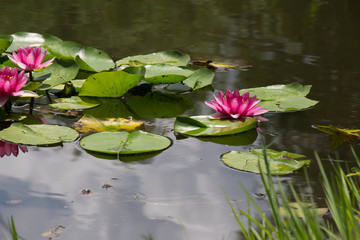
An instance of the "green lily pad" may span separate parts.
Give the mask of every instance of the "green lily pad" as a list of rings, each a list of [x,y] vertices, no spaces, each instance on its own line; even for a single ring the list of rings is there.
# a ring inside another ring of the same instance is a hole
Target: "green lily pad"
[[[24,47],[28,46],[28,45],[32,47],[48,45],[48,44],[52,44],[63,41],[59,38],[53,35],[49,34],[43,34],[27,32],[18,32],[13,34],[12,33],[13,40],[11,44],[7,49],[8,50],[5,51],[10,52],[14,50],[17,50],[18,47]]]
[[[183,81],[185,79],[194,73],[194,71],[188,68],[184,67],[180,67],[162,64],[158,64],[160,65],[149,65],[145,66],[146,70],[146,72],[144,78],[145,81],[156,84],[167,83],[174,83]]]
[[[188,98],[182,95],[167,94],[163,93],[149,92],[143,96],[132,96],[126,103],[137,115],[142,116],[164,118],[168,118],[175,117],[180,114],[182,114],[185,110],[193,107],[192,101]]]
[[[0,53],[3,53],[11,44],[13,40],[13,37],[8,35],[0,35]]]
[[[117,61],[116,63],[119,67],[120,65],[141,66],[159,64],[164,64],[176,66],[186,66],[187,64],[190,60],[190,56],[186,54],[184,54],[178,51],[163,51],[161,52],[153,53],[145,55],[140,55],[127,57]]]
[[[171,145],[171,141],[169,138],[154,134],[144,132],[140,130],[137,130],[129,133],[125,131],[115,132],[105,132],[93,134],[83,138],[80,142],[80,146],[87,150],[92,151],[111,154],[134,154],[158,151],[165,149]]]
[[[123,71],[115,71],[113,72],[103,72],[94,74],[87,78],[82,87],[79,93],[79,96],[107,97],[119,97],[123,96],[126,92],[138,84],[142,78],[142,76],[137,74],[130,74]]]
[[[51,53],[58,58],[65,59],[71,59],[77,62],[80,68],[81,69],[86,71],[97,72],[108,70],[115,67],[115,63],[108,54],[101,50],[96,49],[91,47],[85,47],[78,43],[70,41],[64,41],[60,42],[57,42],[46,46]]]
[[[213,119],[209,116],[194,116],[190,117],[181,115],[176,117],[176,120],[174,124],[174,131],[187,135],[194,136],[220,136],[234,134],[244,132],[256,128],[258,120],[257,118],[248,118],[241,120]]]
[[[193,89],[199,89],[212,84],[213,79],[215,75],[214,74],[213,72],[207,69],[200,69],[198,70],[197,70],[190,76],[184,80],[183,81],[184,84],[192,88]]]
[[[260,169],[259,165],[260,163],[261,168],[264,173],[267,173],[265,159],[264,161],[263,150],[261,149],[250,149],[251,152],[231,151],[222,155],[222,161],[228,166],[240,170],[252,172],[256,173],[260,173]],[[299,160],[299,158],[304,158],[304,155],[297,154],[284,151],[280,152],[271,149],[267,149],[266,152],[269,164],[270,171],[272,175],[283,175],[293,173],[293,171],[297,170],[306,165],[310,164],[310,160]]]
[[[10,127],[0,131],[0,139],[18,144],[33,145],[46,145],[59,143],[64,142],[71,142],[75,140],[79,135],[76,131],[71,128],[64,126],[52,125],[42,124],[26,125],[19,122],[15,122]]]
[[[47,90],[64,83],[69,81],[75,78],[79,70],[79,66],[78,65],[75,61],[71,60],[62,59],[62,60],[58,59],[54,59],[56,60],[49,66],[43,69],[42,71],[38,72],[34,72],[33,75],[34,78],[40,80],[44,79],[42,82],[43,86],[40,87],[40,90]]]
[[[247,89],[243,89],[239,92],[242,94],[246,92],[250,92],[250,96],[256,95],[258,99],[262,99],[259,104],[263,106],[263,108],[267,109],[271,111],[294,111],[308,108],[315,105],[319,102],[317,101],[306,98],[306,96],[310,91],[312,85],[306,85],[304,86],[298,83],[291,83],[293,84],[281,85],[273,85],[265,87],[251,88]]]
[[[94,99],[91,99],[84,97],[81,98],[77,96],[73,96],[69,98],[61,98],[55,99],[55,103],[51,104],[49,104],[50,107],[63,110],[82,109],[86,109],[95,107],[101,104],[100,103],[100,102]]]

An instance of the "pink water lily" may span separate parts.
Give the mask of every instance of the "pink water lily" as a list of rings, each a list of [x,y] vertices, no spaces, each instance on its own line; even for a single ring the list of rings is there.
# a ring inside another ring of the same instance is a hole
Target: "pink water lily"
[[[1,141],[0,142],[0,156],[1,158],[5,156],[10,156],[12,153],[15,157],[18,156],[19,150],[20,149],[23,153],[28,152],[28,150],[26,146],[19,145],[10,143],[9,142]]]
[[[7,67],[3,68],[0,68],[0,106],[4,105],[10,96],[20,96],[29,91],[21,90],[20,90],[25,84],[28,80],[28,78],[24,70],[19,73],[17,68],[12,68]]]
[[[210,102],[205,102],[205,104],[218,112],[218,113],[212,115],[212,117],[217,118],[230,118],[237,119],[247,117],[251,117],[262,114],[268,112],[268,110],[262,108],[262,105],[257,105],[261,100],[256,99],[256,95],[251,98],[249,92],[247,92],[242,95],[241,96],[238,89],[232,92],[227,89],[225,96],[221,90],[219,95],[214,94],[215,99]]]
[[[27,71],[31,71],[41,69],[52,64],[55,58],[53,58],[43,63],[42,62],[44,59],[47,52],[47,50],[42,51],[40,47],[33,48],[29,46],[24,47],[26,48],[19,47],[17,50],[17,54],[14,50],[12,53],[12,55],[8,55],[8,57],[13,63],[17,64],[20,68],[25,70]]]

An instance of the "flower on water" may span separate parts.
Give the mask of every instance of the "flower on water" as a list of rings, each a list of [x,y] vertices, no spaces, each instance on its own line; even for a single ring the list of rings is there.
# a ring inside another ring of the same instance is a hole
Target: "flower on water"
[[[20,90],[25,84],[27,82],[28,78],[24,70],[19,73],[17,68],[12,68],[6,67],[4,68],[0,68],[0,106],[4,105],[10,96],[20,96],[26,93],[27,93],[31,91]]]
[[[230,118],[237,119],[245,117],[250,117],[268,112],[268,110],[262,108],[262,105],[256,105],[261,101],[256,99],[256,95],[251,98],[249,96],[249,92],[247,92],[242,95],[241,96],[238,89],[232,92],[227,89],[225,96],[221,90],[219,95],[214,94],[215,99],[210,102],[205,102],[205,104],[218,112],[218,113],[212,115],[212,117],[217,118]]]
[[[31,46],[27,46],[24,48],[20,47],[17,49],[17,53],[13,50],[12,55],[8,55],[8,57],[12,62],[16,64],[22,69],[28,71],[38,70],[50,65],[54,60],[56,58],[53,58],[43,63],[41,62],[44,60],[47,50],[41,51],[41,49],[39,46],[35,48],[29,47]]]
[[[15,157],[18,156],[19,150],[20,149],[23,153],[28,152],[28,150],[26,146],[19,145],[10,143],[9,142],[1,141],[0,142],[0,156],[1,158],[5,156],[10,156],[12,153]]]

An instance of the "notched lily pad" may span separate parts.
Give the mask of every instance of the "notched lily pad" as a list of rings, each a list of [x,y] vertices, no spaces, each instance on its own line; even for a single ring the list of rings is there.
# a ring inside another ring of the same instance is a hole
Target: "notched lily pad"
[[[61,98],[55,99],[55,103],[51,104],[48,105],[52,108],[54,108],[64,110],[68,110],[77,109],[75,110],[83,109],[87,109],[95,107],[101,104],[100,103],[100,102],[94,99],[92,99],[84,97],[73,96],[69,98]]]
[[[27,125],[22,123],[16,122],[11,125],[10,127],[0,131],[0,139],[18,144],[31,145],[46,145],[55,144],[63,142],[71,142],[77,139],[79,135],[76,131],[68,127],[55,125],[39,124]]]
[[[340,145],[346,142],[350,142],[349,143],[358,141],[360,137],[360,129],[349,129],[336,127],[331,125],[327,126],[316,125],[312,125],[313,128],[331,135],[331,142],[329,147],[332,151],[334,150]]]
[[[175,83],[183,81],[185,79],[194,73],[195,72],[191,69],[185,67],[181,67],[163,64],[158,64],[160,65],[149,65],[145,66],[146,71],[145,73],[144,80],[151,83],[156,84],[171,83]]]
[[[159,64],[164,64],[176,66],[186,66],[190,59],[190,56],[186,54],[182,53],[178,51],[163,51],[161,52],[153,53],[144,55],[140,55],[127,57],[117,61],[116,65],[120,66],[121,65],[128,65],[137,67],[140,66]]]
[[[263,149],[255,149],[251,148],[250,152],[236,151],[231,151],[222,155],[222,161],[228,166],[240,170],[252,172],[256,173],[260,173],[260,165],[263,172],[267,173],[265,161],[263,153]],[[293,171],[297,170],[306,165],[310,164],[310,160],[298,160],[305,157],[304,155],[292,153],[284,151],[280,152],[274,150],[268,149],[266,150],[267,158],[269,163],[270,173],[273,175],[283,175],[293,173]]]
[[[144,132],[140,130],[137,130],[129,133],[125,131],[117,132],[108,132],[96,133],[88,136],[84,138],[80,141],[80,146],[87,150],[97,152],[111,154],[133,154],[144,153],[163,150],[171,145],[171,140],[166,137],[154,134]]]
[[[306,98],[306,96],[310,91],[312,85],[306,85],[304,86],[298,83],[291,83],[293,84],[281,85],[273,85],[265,87],[251,88],[247,89],[243,89],[239,92],[242,94],[249,91],[251,96],[256,95],[257,99],[261,99],[260,105],[264,108],[270,111],[277,111],[281,112],[288,111],[295,111],[305,109],[315,105],[319,102],[317,101]]]
[[[198,69],[200,70],[196,70],[191,76],[190,75],[187,79],[183,80],[183,83],[188,86],[195,90],[198,89],[202,88],[206,86],[211,85],[214,77],[215,76],[213,72],[207,69]]]
[[[183,134],[193,136],[220,136],[240,133],[256,128],[258,120],[257,118],[248,118],[240,120],[218,119],[213,119],[209,116],[194,116],[190,117],[181,115],[176,117],[176,120],[174,124],[174,131]]]
[[[96,118],[90,115],[85,115],[73,125],[73,128],[82,133],[94,132],[117,131],[133,131],[138,129],[142,127],[144,122],[143,121],[139,121],[122,118],[110,118],[102,120]]]
[[[18,47],[24,47],[28,46],[28,45],[32,47],[41,46],[48,44],[52,44],[63,41],[59,38],[53,35],[49,34],[43,34],[27,32],[18,32],[13,34],[10,36],[14,39],[13,40],[11,44],[6,51],[9,52],[14,51],[12,50],[17,50]]]

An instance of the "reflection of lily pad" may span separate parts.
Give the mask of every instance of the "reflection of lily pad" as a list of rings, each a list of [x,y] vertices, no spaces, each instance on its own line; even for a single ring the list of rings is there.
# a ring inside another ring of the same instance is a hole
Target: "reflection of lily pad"
[[[156,156],[157,155],[161,153],[161,151],[150,152],[138,154],[123,154],[119,155],[96,152],[88,151],[89,154],[95,157],[100,159],[113,160],[119,160],[123,162],[134,162],[146,160]]]
[[[178,115],[174,124],[174,131],[184,134],[192,136],[218,136],[234,134],[244,132],[256,128],[257,124],[257,118],[249,118],[241,120],[216,119],[213,119],[208,116],[195,116],[189,117],[180,115],[179,117]]]
[[[11,142],[19,144],[32,145],[43,145],[54,144],[64,142],[71,142],[75,140],[79,136],[77,132],[69,127],[64,126],[41,124],[27,125],[17,122],[18,123],[13,123],[10,127],[0,131],[0,139]]]
[[[263,150],[261,149],[250,149],[251,152],[231,151],[222,155],[222,161],[230,167],[240,170],[252,172],[256,173],[260,173],[260,169],[259,165],[260,163],[261,168],[264,173],[267,173],[265,159],[264,161]],[[306,165],[310,164],[310,160],[297,160],[300,158],[304,158],[304,155],[297,154],[284,151],[280,152],[270,149],[266,150],[267,157],[269,164],[269,168],[272,175],[281,175],[293,173],[293,171],[297,170]]]
[[[100,102],[94,99],[92,99],[84,97],[81,98],[77,96],[73,96],[70,98],[61,98],[55,99],[55,103],[51,104],[48,105],[53,108],[65,110],[80,109],[86,109],[95,107],[101,104],[100,103]]]
[[[152,117],[167,118],[174,117],[178,115],[183,113],[185,110],[193,107],[192,101],[186,97],[182,95],[167,94],[163,93],[152,92],[148,92],[145,96],[132,96],[126,103],[137,115],[142,116]]]
[[[348,142],[355,142],[359,140],[360,136],[360,129],[350,129],[340,128],[330,125],[331,126],[312,125],[312,127],[320,131],[330,134],[331,136],[330,150],[334,150],[340,145],[343,143]]]
[[[122,99],[118,98],[97,98],[97,100],[101,103],[100,106],[98,106],[94,108],[84,110],[84,114],[92,115],[94,117],[99,119],[114,118],[128,118],[130,117],[137,118],[136,114],[132,112],[130,108],[124,103]]]
[[[87,150],[92,151],[111,154],[134,154],[150,152],[163,150],[171,145],[171,140],[166,137],[154,134],[148,133],[138,130],[129,133],[125,131],[117,132],[108,132],[96,133],[88,136],[84,138],[80,141],[80,146]]]
[[[158,64],[164,64],[176,66],[186,66],[190,59],[190,55],[184,54],[178,51],[163,51],[161,52],[153,53],[145,55],[140,55],[127,57],[117,61],[116,64],[119,65],[143,66],[147,65]]]
[[[294,111],[308,108],[315,105],[319,102],[317,101],[306,98],[306,96],[310,91],[311,85],[304,86],[298,83],[292,83],[294,84],[280,85],[273,85],[265,87],[252,88],[248,89],[243,89],[239,92],[242,94],[249,91],[251,96],[256,95],[258,99],[262,99],[259,104],[263,106],[263,108],[267,109],[271,111]]]
[[[240,146],[249,145],[253,143],[256,139],[258,134],[257,135],[257,130],[255,128],[251,129],[251,130],[237,134],[228,135],[222,136],[216,137],[218,136],[204,137],[198,137],[198,139],[199,139],[206,142],[213,142],[219,144],[227,145],[232,146]]]

